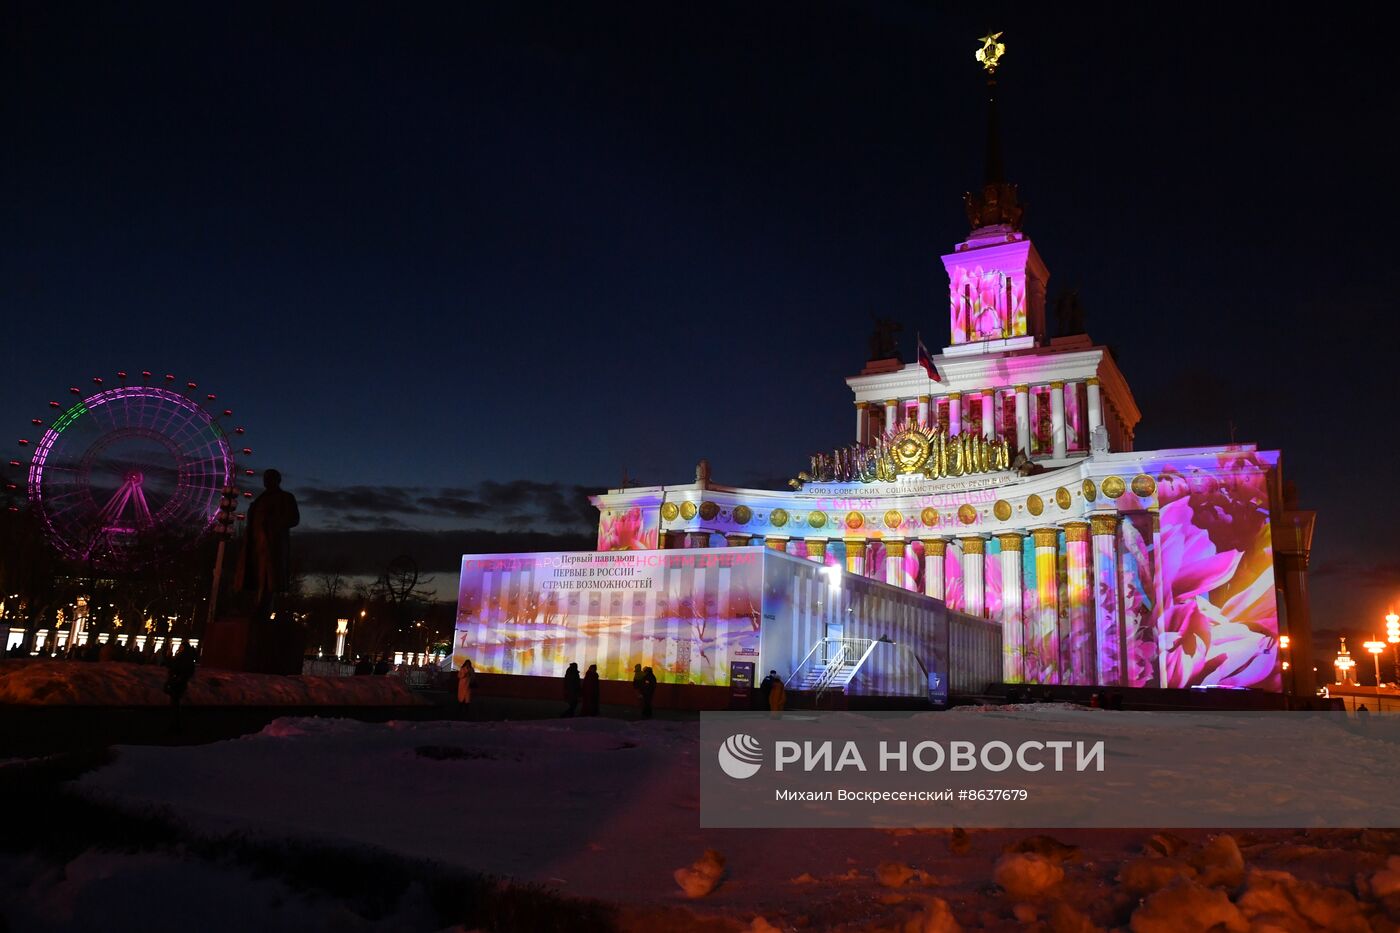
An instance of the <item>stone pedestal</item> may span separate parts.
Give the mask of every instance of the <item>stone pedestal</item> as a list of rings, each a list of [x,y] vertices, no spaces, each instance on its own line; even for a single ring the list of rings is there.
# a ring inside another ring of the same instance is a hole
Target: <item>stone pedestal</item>
[[[253,620],[245,616],[230,616],[214,620],[207,627],[201,643],[200,665],[205,667],[268,674],[299,675],[302,671],[307,634],[305,625],[294,620],[289,612],[275,620],[265,619]]]

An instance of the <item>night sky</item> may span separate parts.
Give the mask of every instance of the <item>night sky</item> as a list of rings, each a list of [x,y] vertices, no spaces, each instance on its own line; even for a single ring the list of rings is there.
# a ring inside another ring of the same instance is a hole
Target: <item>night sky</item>
[[[8,450],[69,386],[144,368],[196,381],[238,413],[259,467],[278,466],[306,509],[302,540],[366,563],[392,552],[454,553],[422,532],[473,529],[575,536],[592,526],[585,491],[621,482],[687,482],[703,456],[720,484],[775,484],[802,467],[809,452],[849,441],[854,417],[844,378],[862,368],[873,313],[901,320],[909,359],[916,330],[935,348],[948,342],[941,256],[967,233],[960,193],[980,184],[984,119],[976,37],[1003,29],[1002,110],[1007,171],[1029,205],[1026,228],[1052,271],[1049,293],[1078,288],[1093,338],[1112,347],[1143,408],[1138,449],[1247,441],[1282,451],[1285,476],[1320,514],[1313,567],[1315,626],[1368,630],[1400,595],[1393,483],[1400,451],[1394,419],[1396,97],[1384,37],[1343,7],[1203,7],[1169,20],[1153,5],[805,3],[279,5],[275,4],[7,5],[1,13],[0,414]]]

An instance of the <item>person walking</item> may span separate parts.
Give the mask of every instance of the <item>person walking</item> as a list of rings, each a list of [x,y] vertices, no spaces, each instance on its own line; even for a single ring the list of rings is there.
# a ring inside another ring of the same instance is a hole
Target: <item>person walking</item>
[[[639,705],[642,705],[642,697],[644,677],[643,667],[640,663],[634,664],[634,674],[632,683]]]
[[[645,667],[642,673],[642,680],[639,690],[641,698],[641,718],[646,719],[652,718],[653,712],[653,697],[658,683],[651,667]]]
[[[777,677],[776,670],[770,673],[772,684],[768,694],[768,704],[770,712],[770,717],[777,718],[784,709],[786,697],[786,689],[781,679]]]
[[[472,692],[476,679],[476,675],[471,659],[466,659],[458,672],[457,700],[458,704],[458,719],[469,719],[469,710],[472,697]]]
[[[186,643],[170,661],[168,678],[163,690],[171,697],[172,709],[172,721],[171,730],[176,733],[181,732],[180,708],[183,697],[190,681],[194,675],[198,658],[196,652]]]
[[[564,697],[568,706],[562,715],[566,718],[572,718],[576,715],[581,693],[581,676],[576,662],[571,662],[564,675]]]
[[[595,716],[599,715],[600,695],[600,680],[596,664],[591,664],[583,678],[582,703],[582,716]]]

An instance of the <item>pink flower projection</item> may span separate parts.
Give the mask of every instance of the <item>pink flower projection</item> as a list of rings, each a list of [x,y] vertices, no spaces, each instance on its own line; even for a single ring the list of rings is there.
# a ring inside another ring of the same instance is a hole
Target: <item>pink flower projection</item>
[[[600,519],[597,550],[602,551],[641,550],[657,549],[658,527],[656,521],[648,522],[640,506],[616,512],[605,511]]]
[[[952,337],[955,344],[971,341],[1024,335],[1026,331],[1026,317],[1024,281],[1009,277],[997,270],[985,270],[979,265],[970,270],[963,266],[956,266],[953,271],[950,282]]]
[[[961,564],[960,546],[950,544],[945,557],[945,603],[947,608],[960,612],[965,611],[966,602]]]
[[[1214,685],[1281,690],[1278,644],[1278,620],[1268,511],[1267,466],[1254,453],[1221,455],[1214,470],[1168,468],[1160,479],[1160,597],[1163,603],[1159,625],[1163,685],[1171,688]]]

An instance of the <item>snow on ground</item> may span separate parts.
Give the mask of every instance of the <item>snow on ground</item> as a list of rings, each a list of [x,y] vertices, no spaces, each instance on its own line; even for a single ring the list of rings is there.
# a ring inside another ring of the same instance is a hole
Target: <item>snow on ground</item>
[[[542,884],[563,894],[604,899],[644,912],[678,908],[747,925],[759,915],[779,926],[885,925],[930,931],[955,929],[944,921],[953,917],[966,929],[1014,930],[1040,918],[1056,929],[1092,931],[1075,918],[1092,917],[1101,926],[1124,925],[1136,909],[1144,914],[1140,930],[1204,929],[1171,920],[1199,909],[1226,913],[1229,929],[1249,929],[1220,885],[1242,898],[1253,890],[1254,913],[1301,911],[1294,903],[1326,902],[1329,920],[1277,929],[1397,929],[1389,920],[1400,919],[1400,892],[1383,901],[1356,879],[1379,876],[1400,838],[1387,833],[1263,831],[1236,834],[1245,866],[1288,871],[1282,878],[1244,875],[1233,840],[1209,848],[1205,832],[1054,831],[1052,841],[1032,833],[856,830],[705,830],[698,827],[697,723],[585,719],[521,722],[398,722],[370,724],[347,720],[283,718],[253,736],[197,747],[121,747],[113,763],[78,780],[78,793],[128,809],[162,808],[197,833],[375,847],[468,870]],[[690,902],[677,884],[716,864],[708,849],[723,859],[723,875],[710,893]],[[1372,925],[1354,925],[1361,903]],[[1017,844],[1026,850],[1013,858],[1002,851]],[[1151,926],[1155,915],[1168,916],[1167,926]]]
[[[96,706],[169,706],[170,698],[163,690],[169,672],[162,666],[112,662],[86,662],[43,660],[0,660],[0,704]],[[204,668],[199,666],[183,700],[186,706],[303,706],[336,705],[375,706],[410,705],[424,703],[396,677],[323,677],[267,675]]]
[[[432,914],[419,899],[410,898],[395,914],[372,921],[355,914],[333,899],[295,890],[279,879],[256,876],[233,865],[217,864],[168,853],[122,853],[88,850],[58,867],[32,856],[0,856],[0,904],[10,929],[44,933],[62,931],[139,930],[150,933],[198,930],[202,933],[242,933],[254,927],[262,933],[309,933],[313,931],[389,931],[433,929]]]

